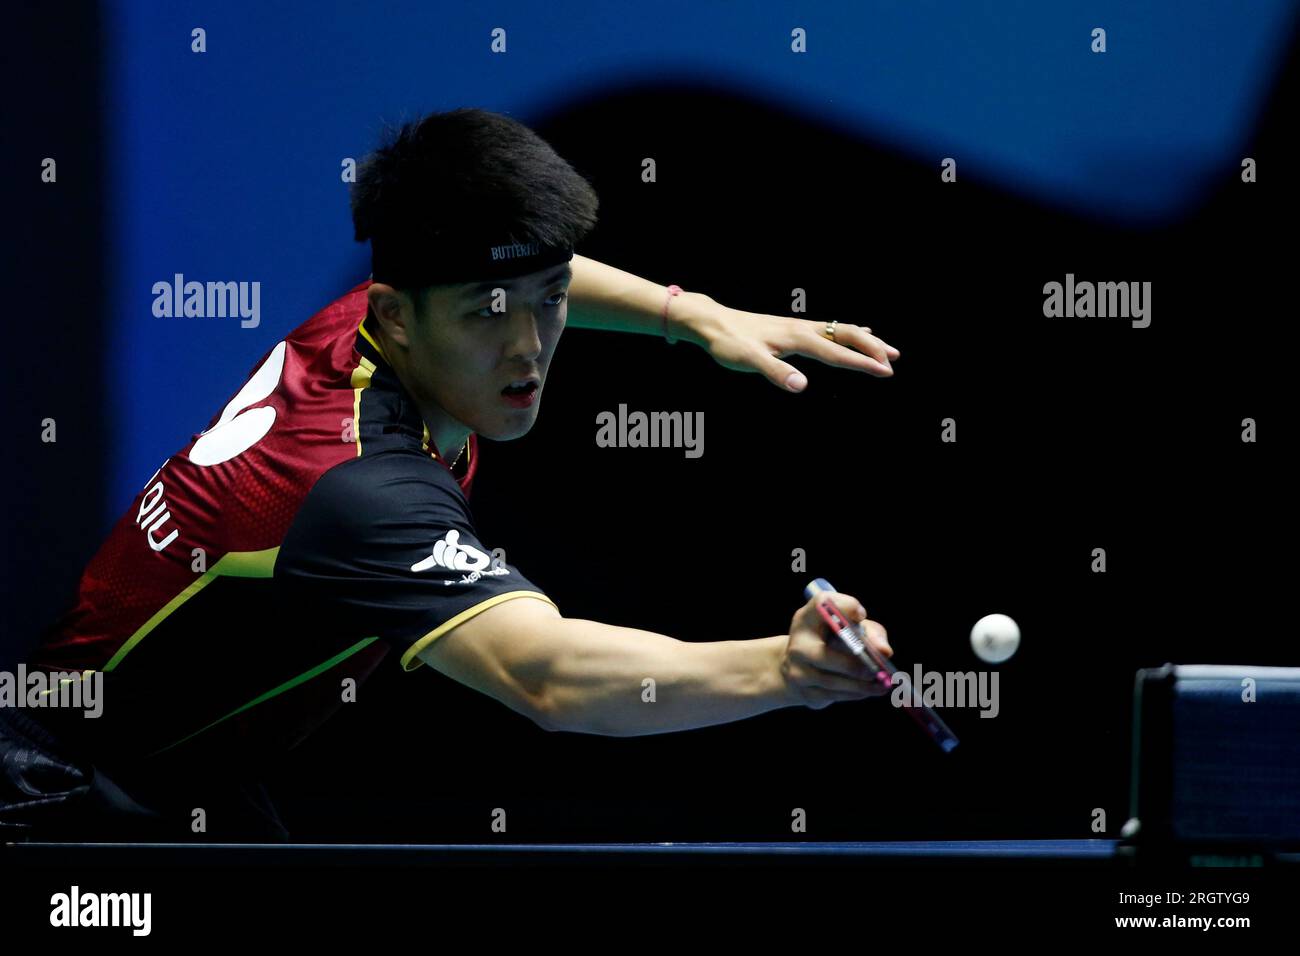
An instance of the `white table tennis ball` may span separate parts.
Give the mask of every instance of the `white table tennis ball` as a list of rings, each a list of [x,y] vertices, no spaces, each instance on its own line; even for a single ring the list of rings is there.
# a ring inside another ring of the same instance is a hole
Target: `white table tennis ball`
[[[1013,656],[1020,644],[1020,630],[1016,622],[1005,614],[995,613],[984,616],[976,622],[971,631],[970,638],[973,650],[980,659],[988,663],[1001,663]]]

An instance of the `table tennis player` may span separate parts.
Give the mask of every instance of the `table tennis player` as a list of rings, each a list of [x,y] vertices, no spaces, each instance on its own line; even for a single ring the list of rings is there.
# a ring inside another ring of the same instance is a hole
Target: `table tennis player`
[[[496,113],[466,109],[429,115],[397,129],[361,166],[351,197],[356,240],[370,243],[372,274],[272,346],[204,431],[159,465],[83,572],[74,604],[46,630],[27,667],[103,682],[104,712],[94,720],[60,707],[0,708],[0,828],[5,839],[287,840],[289,834],[262,780],[265,769],[341,707],[349,680],[359,684],[381,667],[435,668],[546,729],[617,736],[652,734],[730,722],[785,706],[821,706],[885,693],[866,667],[825,638],[812,600],[798,610],[782,635],[702,643],[566,616],[524,570],[500,560],[476,531],[468,501],[479,462],[479,438],[505,442],[527,434],[538,417],[553,355],[566,325],[659,335],[700,346],[727,369],[759,373],[785,391],[800,392],[807,380],[783,358],[794,354],[883,378],[899,353],[863,326],[735,311],[701,293],[663,286],[574,253],[596,222],[598,199],[590,184],[529,128]],[[851,595],[835,594],[839,609],[856,623],[867,610]],[[657,706],[638,706],[646,674],[659,684]],[[882,653],[891,654],[883,627],[869,621],[866,635]],[[430,692],[413,676],[410,693]]]

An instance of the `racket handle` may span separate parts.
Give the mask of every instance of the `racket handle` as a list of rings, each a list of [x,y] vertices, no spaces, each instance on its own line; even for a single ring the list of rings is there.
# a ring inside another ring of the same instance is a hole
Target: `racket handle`
[[[959,742],[951,730],[933,710],[925,705],[905,707],[911,717],[945,753],[950,752],[957,747]],[[882,668],[891,686],[897,669],[888,659],[875,653],[863,639],[859,638],[860,642],[874,664]],[[804,597],[809,600],[826,592],[835,592],[833,587],[826,578],[816,578],[804,588]]]
[[[823,592],[832,592],[836,589],[824,578],[816,578],[805,587],[804,594],[806,600],[810,600],[814,597]]]

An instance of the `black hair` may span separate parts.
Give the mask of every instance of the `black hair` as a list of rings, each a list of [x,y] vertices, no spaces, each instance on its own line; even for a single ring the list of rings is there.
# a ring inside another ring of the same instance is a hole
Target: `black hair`
[[[417,251],[441,237],[482,233],[486,227],[519,243],[535,242],[573,248],[596,226],[598,199],[592,186],[532,130],[511,118],[477,108],[463,108],[436,113],[387,131],[382,145],[361,162],[351,193],[351,209],[356,241]],[[407,280],[402,290],[421,294],[429,286],[417,286]],[[376,274],[375,281],[390,281]]]

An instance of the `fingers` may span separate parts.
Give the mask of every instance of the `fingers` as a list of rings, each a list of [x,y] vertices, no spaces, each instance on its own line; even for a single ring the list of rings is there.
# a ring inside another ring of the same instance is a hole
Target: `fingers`
[[[809,683],[820,686],[830,686],[822,681],[828,681],[838,686],[838,682],[846,680],[852,682],[875,682],[877,668],[843,648],[838,638],[834,638],[835,644],[822,641],[819,646],[808,644],[792,649],[791,657],[806,673]]]
[[[836,675],[813,668],[803,668],[796,678],[804,705],[819,709],[839,701],[849,701],[883,697],[893,694],[893,686],[889,683],[883,683],[873,675],[856,678]]]
[[[887,658],[892,658],[893,654],[892,647],[889,643],[886,629],[877,622],[868,620],[864,625],[864,638],[875,650]]]
[[[809,599],[796,614],[794,625],[820,634],[824,624],[817,607],[823,599],[829,597],[841,613],[852,623],[857,623],[867,618],[867,610],[854,596],[838,592],[824,592]]]
[[[798,369],[775,356],[760,349],[756,353],[752,363],[755,369],[765,376],[769,381],[786,391],[795,392],[801,392],[807,385],[807,379]]]
[[[820,674],[805,684],[805,689],[820,692],[811,695],[815,697],[826,697],[832,700],[855,700],[886,696],[892,692],[892,686],[884,684],[874,678],[867,680],[858,680],[826,674]]]
[[[837,638],[826,639],[827,627],[820,615],[816,605],[828,596],[843,615],[853,624],[863,623],[864,638],[873,648],[887,658],[893,655],[884,626],[867,618],[867,610],[855,597],[837,592],[831,592],[809,600],[796,616],[794,630],[806,632],[807,639],[794,642],[791,647],[791,657],[799,663],[827,675],[841,675],[855,679],[874,678],[877,669],[854,654]]]
[[[850,337],[854,337],[867,339],[883,348],[888,359],[893,360],[901,358],[901,352],[878,337],[874,336],[870,327],[851,325],[847,326]],[[837,323],[836,330],[836,341],[840,342],[845,337],[840,334],[840,327]]]
[[[892,656],[885,628],[867,617],[867,609],[853,596],[831,591],[810,599],[794,616],[784,666],[789,680],[798,687],[798,693],[806,706],[821,709],[835,702],[885,696],[892,692],[892,684],[879,681],[876,667],[854,655],[835,636],[827,641],[827,627],[818,610],[818,603],[828,598],[851,624],[862,624],[864,640],[885,657]]]
[[[759,348],[749,359],[749,365],[762,374],[773,384],[789,392],[801,392],[807,387],[807,378],[797,368],[782,360],[781,356],[795,354],[810,357],[832,366],[860,370],[879,377],[891,377],[893,373],[891,360],[902,356],[899,351],[871,334],[870,328],[847,324],[837,324],[835,341],[828,340],[818,327],[820,323],[811,320],[800,322],[796,341],[777,355]]]
[[[834,342],[822,335],[821,323],[810,321],[805,326],[807,333],[796,348],[796,352],[834,366],[861,370],[879,377],[888,377],[893,375],[891,360],[902,356],[899,351],[871,334],[869,330],[855,325],[841,323],[836,325]]]
[[[841,675],[857,679],[875,678],[876,668],[860,659],[841,644],[838,638],[834,638],[834,644],[823,640],[818,644],[809,643],[793,649],[792,656],[810,668],[828,675]]]

